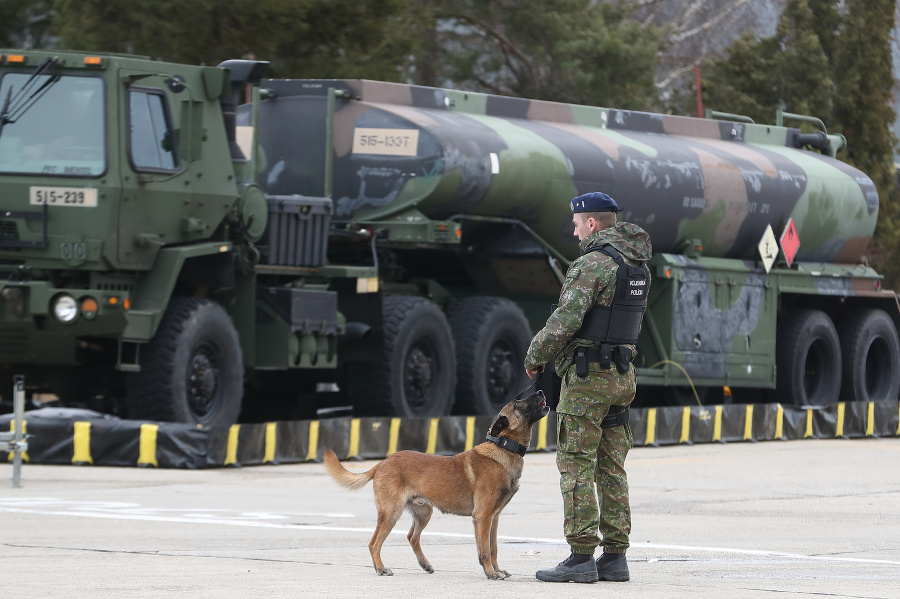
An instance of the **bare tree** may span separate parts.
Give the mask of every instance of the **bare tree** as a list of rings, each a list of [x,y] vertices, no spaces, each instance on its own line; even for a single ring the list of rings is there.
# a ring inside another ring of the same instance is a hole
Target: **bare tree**
[[[721,56],[726,48],[741,35],[748,32],[755,32],[757,37],[768,37],[774,33],[786,0],[639,0],[635,17],[645,25],[655,25],[665,32],[661,45],[656,81],[661,100],[666,101],[675,90],[684,89],[693,85],[693,68],[705,59]]]

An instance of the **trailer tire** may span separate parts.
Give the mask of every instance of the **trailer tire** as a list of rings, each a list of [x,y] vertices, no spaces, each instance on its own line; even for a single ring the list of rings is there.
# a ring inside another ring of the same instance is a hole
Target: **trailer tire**
[[[456,379],[456,363],[453,339],[445,316],[438,306],[424,298],[408,296],[390,296],[383,299],[384,340],[381,361],[354,365],[348,372],[348,390],[355,414],[359,416],[394,416],[410,418],[430,418],[448,415],[455,395]]]
[[[776,359],[777,363],[777,395],[781,403],[799,406],[823,406],[838,403],[841,379],[841,355],[839,338],[833,322],[827,314],[818,310],[801,309],[790,312],[781,317],[778,328]]]
[[[189,423],[204,427],[226,427],[235,423],[240,412],[243,387],[243,365],[239,339],[230,316],[219,304],[207,299],[178,297],[172,299],[154,336],[142,352],[140,373],[129,376],[128,397],[131,418]]]
[[[447,314],[456,347],[457,377],[456,398],[453,410],[454,414],[471,415],[495,415],[522,389],[528,386],[528,379],[524,369],[524,359],[532,337],[530,325],[522,310],[510,300],[496,297],[471,297],[452,304]]]
[[[856,313],[848,314],[841,322],[838,330],[842,352],[842,372],[841,401],[881,401],[896,400],[900,391],[900,342],[895,324],[885,311],[878,309],[870,309]]]

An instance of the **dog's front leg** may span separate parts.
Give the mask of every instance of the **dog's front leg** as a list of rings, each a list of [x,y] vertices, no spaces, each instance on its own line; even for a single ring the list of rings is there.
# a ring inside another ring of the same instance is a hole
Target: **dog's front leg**
[[[492,566],[496,572],[504,575],[504,577],[510,577],[511,575],[506,571],[500,569],[497,562],[498,550],[498,541],[497,543],[498,528],[500,512],[498,511],[494,516],[492,520],[490,532],[490,548],[491,562]]]
[[[489,579],[504,579],[508,575],[496,571],[494,565],[497,559],[492,557],[491,531],[493,519],[491,512],[480,511],[476,509],[473,513],[473,520],[479,561],[483,568],[486,575]]]

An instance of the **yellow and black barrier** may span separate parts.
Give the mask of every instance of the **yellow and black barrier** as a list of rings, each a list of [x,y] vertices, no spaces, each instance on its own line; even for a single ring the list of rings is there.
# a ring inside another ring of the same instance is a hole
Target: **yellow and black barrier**
[[[341,459],[379,459],[403,449],[436,454],[453,455],[482,442],[493,418],[456,416],[428,419],[366,418],[340,418],[324,420],[235,425],[228,429],[201,429],[185,424],[144,422],[103,418],[89,419],[29,418],[26,412],[26,431],[29,435],[29,447],[24,461],[37,464],[64,464],[197,469],[202,468],[321,461],[324,449],[333,449]],[[799,408],[770,404],[736,404],[684,407],[632,408],[630,420],[636,447],[702,443],[837,438],[900,437],[900,402],[895,402],[843,403],[822,408]],[[552,412],[535,426],[529,451],[556,450],[556,414]],[[0,428],[13,428],[10,416],[0,417]],[[9,461],[12,457],[3,453],[0,462]]]

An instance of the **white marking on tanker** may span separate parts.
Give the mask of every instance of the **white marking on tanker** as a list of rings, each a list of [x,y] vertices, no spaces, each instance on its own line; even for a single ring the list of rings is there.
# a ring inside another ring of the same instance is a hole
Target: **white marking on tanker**
[[[499,159],[498,154],[492,152],[488,155],[490,156],[491,170],[491,174],[494,175],[499,174],[500,170]]]
[[[405,156],[417,156],[419,129],[354,128],[352,150],[353,154],[367,154]]]
[[[351,514],[294,514],[242,513],[232,517],[218,517],[213,513],[226,511],[213,509],[199,510],[142,508],[137,504],[110,502],[71,502],[63,500],[34,498],[19,498],[15,499],[0,499],[0,512],[24,514],[95,518],[99,519],[181,523],[278,529],[330,532],[356,532],[371,535],[375,528],[314,525],[269,521],[269,517],[310,516],[339,517],[356,517]],[[900,565],[900,561],[849,557],[810,555],[764,550],[633,542],[630,547],[637,548],[745,555],[806,561],[841,562],[868,564]],[[498,536],[498,540],[507,543],[527,543],[566,546],[566,540],[554,538]],[[474,539],[473,533],[458,533],[423,531],[421,535],[433,537]],[[10,506],[26,505],[30,503],[49,505],[72,506],[71,510],[61,509],[57,510]],[[171,512],[200,512],[185,516],[167,516],[153,515],[152,512]],[[127,511],[109,509],[114,506],[129,506]],[[404,530],[393,530],[392,535],[407,535]],[[105,508],[90,508],[91,504]]]

